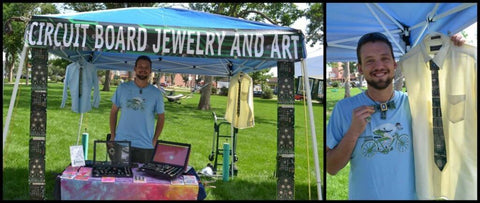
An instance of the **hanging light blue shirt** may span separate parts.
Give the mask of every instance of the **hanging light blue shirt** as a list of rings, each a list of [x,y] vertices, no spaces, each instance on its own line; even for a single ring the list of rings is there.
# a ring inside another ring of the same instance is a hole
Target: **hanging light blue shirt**
[[[379,109],[371,115],[371,120],[367,125],[365,131],[360,135],[350,158],[349,191],[349,199],[354,200],[413,200],[417,199],[415,188],[414,167],[414,160],[412,142],[411,117],[407,94],[396,90],[393,98],[396,108],[388,108],[386,115],[386,119],[381,119]],[[327,145],[331,150],[340,142],[344,135],[349,129],[352,118],[352,110],[363,105],[372,105],[377,104],[364,93],[352,97],[341,100],[336,104],[332,112],[327,128]]]
[[[156,121],[155,119],[158,114],[164,113],[164,103],[162,95],[159,89],[150,84],[144,88],[140,88],[132,81],[120,84],[116,90],[111,100],[121,111],[120,118],[117,125],[115,139],[117,141],[131,141],[131,146],[136,148],[153,149],[152,140],[154,136]]]
[[[100,97],[98,80],[97,75],[97,69],[93,64],[85,62],[81,62],[82,64],[75,62],[68,65],[66,69],[66,73],[64,81],[64,86],[61,105],[60,107],[64,109],[66,101],[68,97],[67,88],[69,89],[72,101],[71,110],[77,113],[84,113],[90,111],[92,107],[99,108]],[[92,88],[94,89],[93,96],[93,100],[91,103],[92,97]]]

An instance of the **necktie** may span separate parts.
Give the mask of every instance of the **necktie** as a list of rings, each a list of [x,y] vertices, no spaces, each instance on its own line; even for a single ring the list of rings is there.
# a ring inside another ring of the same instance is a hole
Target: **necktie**
[[[447,162],[445,141],[443,129],[442,115],[441,111],[440,98],[439,86],[438,77],[438,73],[439,67],[435,64],[433,60],[430,60],[430,67],[432,78],[432,103],[433,123],[433,127],[434,149],[434,155],[435,163],[440,170],[442,171]]]
[[[393,100],[388,102],[387,102],[374,105],[373,105],[375,109],[375,111],[380,111],[381,113],[381,119],[386,119],[386,113],[389,108],[394,109],[396,108],[394,101]]]

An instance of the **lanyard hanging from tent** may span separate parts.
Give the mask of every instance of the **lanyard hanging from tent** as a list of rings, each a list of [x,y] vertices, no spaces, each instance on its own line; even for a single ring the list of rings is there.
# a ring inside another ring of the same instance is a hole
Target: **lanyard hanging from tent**
[[[234,132],[235,128],[234,127],[235,122],[237,122],[235,118],[239,118],[240,116],[240,99],[242,87],[241,85],[241,81],[243,76],[243,72],[240,73],[240,79],[238,79],[238,89],[235,102],[236,102],[236,115],[237,116],[233,115],[232,120],[232,122],[230,126],[232,128],[230,129],[231,135],[232,146],[231,161],[231,165],[230,169],[229,174],[231,174],[233,181],[234,171],[234,162],[235,148],[237,147],[233,147],[235,143],[235,139]]]
[[[79,94],[78,96],[80,100],[82,93],[82,77],[83,65],[80,64],[79,71],[79,80],[78,84],[79,90]],[[81,128],[83,119],[83,113],[81,113],[80,117],[78,133],[77,134],[77,140],[76,145],[78,145],[81,132]],[[81,105],[81,102],[79,102],[79,105]]]
[[[242,88],[241,83],[241,79],[239,79],[238,82],[238,87],[239,91],[237,93],[237,98],[236,100],[237,104],[237,108],[236,113],[238,118],[240,115],[240,96]],[[240,78],[244,77],[243,76],[243,73],[240,73]]]
[[[83,65],[80,65],[79,72],[79,93],[78,97],[81,98],[82,92],[82,77]]]

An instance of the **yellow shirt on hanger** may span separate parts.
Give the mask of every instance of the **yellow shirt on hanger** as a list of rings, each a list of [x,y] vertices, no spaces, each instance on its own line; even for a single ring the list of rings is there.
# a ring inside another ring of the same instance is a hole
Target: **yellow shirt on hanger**
[[[243,73],[238,73],[232,77],[229,84],[228,97],[228,101],[226,109],[225,117],[226,121],[232,123],[233,127],[240,129],[248,128],[254,126],[254,120],[253,97],[253,81],[251,77],[247,74]]]
[[[438,33],[430,33],[424,37],[423,41],[412,49],[399,60],[398,65],[404,75],[412,116],[412,125],[417,196],[421,200],[443,199],[456,200],[477,200],[477,58],[476,47],[465,44],[460,47],[454,46],[448,36]],[[434,163],[432,109],[432,77],[428,63],[432,59],[440,68],[438,72],[441,109],[447,156],[447,163],[441,172]],[[430,47],[440,44],[441,48],[434,52],[430,51]],[[432,36],[440,36],[440,39],[432,39]]]

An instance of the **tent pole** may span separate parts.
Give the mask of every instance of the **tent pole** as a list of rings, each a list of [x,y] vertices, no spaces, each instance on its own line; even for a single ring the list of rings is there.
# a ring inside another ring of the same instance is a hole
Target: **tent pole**
[[[12,94],[10,101],[10,104],[7,116],[7,120],[6,120],[3,132],[3,147],[2,152],[4,148],[5,150],[5,145],[6,139],[8,132],[9,128],[9,124],[11,120],[12,113],[14,104],[16,99],[19,83],[19,82],[24,65],[24,63],[28,47],[26,43],[25,42],[22,50],[20,64],[18,69],[14,86]]]
[[[231,158],[231,166],[228,173],[229,177],[231,172],[231,178],[233,181],[234,171],[233,172],[234,164],[234,156],[233,156],[235,152],[234,151],[234,129],[233,124],[235,120],[235,117],[233,117],[232,120],[232,124],[230,125],[231,129],[231,140],[232,146],[231,144],[232,148],[232,153],[229,153],[229,155]]]
[[[404,31],[404,29],[403,25],[402,25],[388,13],[377,3],[373,3],[374,6],[379,10],[386,16],[394,23],[398,26],[397,27],[403,31]]]
[[[301,63],[304,86],[306,90],[306,95],[308,108],[309,112],[310,124],[312,139],[313,150],[314,156],[315,167],[317,186],[318,199],[322,201],[321,182],[319,164],[318,152],[315,128],[314,120],[312,103],[311,96],[311,89],[310,89],[308,73],[306,67],[306,61],[302,59]]]
[[[76,145],[80,144],[79,143],[79,140],[81,132],[81,128],[83,119],[83,113],[81,113],[80,118],[78,132],[77,136],[77,140]]]
[[[464,3],[446,12],[435,15],[436,11],[438,10],[439,4],[437,3],[434,9],[431,13],[430,11],[428,18],[426,18],[431,20],[431,22],[434,22],[446,16],[459,12],[472,6],[477,4],[471,3],[473,4],[470,4]],[[418,36],[413,45],[413,46],[417,45],[417,44],[423,35],[426,29],[427,29],[430,22],[429,21],[427,22],[423,22],[425,23],[424,27],[423,27],[420,35],[418,35]],[[415,26],[419,26],[421,24],[419,24]]]
[[[443,13],[439,14],[434,17],[433,16],[433,21],[435,21],[449,15],[459,12],[472,6],[476,6],[478,4],[474,3],[462,3],[462,4],[458,6]]]
[[[424,27],[423,27],[420,35],[418,35],[417,39],[415,41],[412,46],[416,46],[419,41],[423,35],[429,24],[428,22],[426,23],[425,23]]]
[[[433,23],[433,19],[435,14],[438,9],[439,5],[439,3],[437,3],[432,11],[428,14],[427,18],[427,22],[426,20],[424,27],[423,26],[422,30],[415,41],[413,45],[414,46],[416,46],[418,42],[421,38],[428,27],[431,20],[432,20]]]
[[[401,46],[400,46],[396,40],[393,39],[395,39],[390,32],[389,29],[387,29],[385,25],[380,19],[378,16],[373,10],[370,6],[369,3],[366,3],[367,8],[369,9],[372,14],[377,20],[382,27],[387,33],[390,38],[399,49],[402,53],[403,54],[405,54],[405,52]]]

